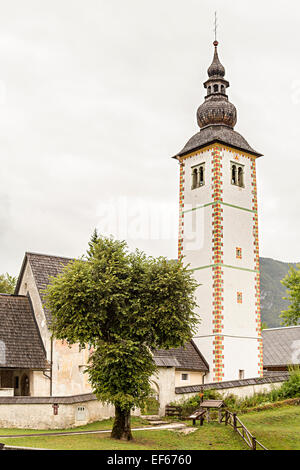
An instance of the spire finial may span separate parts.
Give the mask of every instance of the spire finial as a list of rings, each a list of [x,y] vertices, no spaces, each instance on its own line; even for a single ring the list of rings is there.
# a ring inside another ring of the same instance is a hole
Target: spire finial
[[[216,46],[218,45],[217,36],[217,26],[218,28],[217,19],[217,12],[215,11],[214,29],[214,37],[215,35],[214,45]]]

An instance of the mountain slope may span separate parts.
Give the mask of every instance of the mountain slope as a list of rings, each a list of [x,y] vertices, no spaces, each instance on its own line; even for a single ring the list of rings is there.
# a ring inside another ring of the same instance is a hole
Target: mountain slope
[[[280,282],[288,272],[290,266],[296,266],[297,263],[287,263],[268,258],[260,258],[261,297],[260,295],[261,305],[261,313],[263,322],[267,323],[268,327],[279,327],[282,320],[279,316],[282,310],[286,310],[288,308],[289,302],[281,298],[286,296],[286,288]]]

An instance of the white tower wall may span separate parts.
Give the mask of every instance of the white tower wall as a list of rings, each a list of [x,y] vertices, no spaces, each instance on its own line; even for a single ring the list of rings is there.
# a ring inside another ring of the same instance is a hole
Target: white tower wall
[[[260,323],[259,290],[259,270],[255,157],[219,144],[213,144],[206,148],[180,158],[181,173],[180,182],[180,206],[179,257],[184,256],[184,264],[189,264],[199,285],[196,292],[198,307],[197,312],[201,319],[194,340],[209,364],[210,371],[206,378],[206,382],[256,377],[262,374],[262,353]],[[204,185],[193,189],[192,173],[195,166],[204,164]],[[243,187],[232,184],[232,163],[243,168]]]

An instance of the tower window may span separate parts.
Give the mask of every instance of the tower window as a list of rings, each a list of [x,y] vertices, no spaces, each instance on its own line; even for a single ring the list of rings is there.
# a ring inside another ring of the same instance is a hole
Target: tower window
[[[242,304],[242,292],[237,292],[237,303]]]
[[[208,89],[208,93],[206,94],[210,95],[211,93],[211,86],[209,86]]]
[[[217,93],[219,89],[219,87],[216,83],[213,87],[214,88],[214,92]]]
[[[239,380],[243,380],[245,375],[244,370],[239,370]]]
[[[242,249],[238,247],[236,247],[236,258],[238,259],[242,259]]]
[[[191,189],[195,189],[205,185],[205,164],[203,163],[201,164],[196,166],[192,168],[192,184]]]
[[[221,93],[225,94],[225,86],[223,85],[221,85]]]
[[[239,187],[244,188],[244,166],[231,162],[231,184]]]

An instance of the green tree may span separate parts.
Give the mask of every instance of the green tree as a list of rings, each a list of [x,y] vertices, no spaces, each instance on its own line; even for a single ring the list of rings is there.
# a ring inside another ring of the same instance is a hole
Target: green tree
[[[0,293],[4,293],[11,294],[14,292],[17,280],[17,278],[12,276],[7,273],[5,274],[0,275]]]
[[[295,267],[291,267],[287,275],[283,278],[282,283],[287,289],[287,297],[282,298],[291,302],[287,310],[283,311],[280,316],[283,320],[282,324],[286,326],[291,326],[300,324],[300,263]]]
[[[130,425],[130,413],[134,407],[144,407],[146,399],[151,395],[150,377],[156,370],[152,353],[153,349],[160,348],[166,349],[181,346],[191,339],[197,320],[194,310],[196,306],[194,292],[197,285],[190,271],[179,262],[168,260],[162,257],[156,258],[148,257],[142,252],[129,253],[125,242],[93,235],[86,256],[67,265],[59,276],[52,279],[46,291],[47,305],[52,314],[51,328],[54,336],[71,344],[78,343],[83,346],[89,344],[93,350],[87,370],[92,387],[98,399],[115,405],[115,418],[111,438],[132,440]]]

